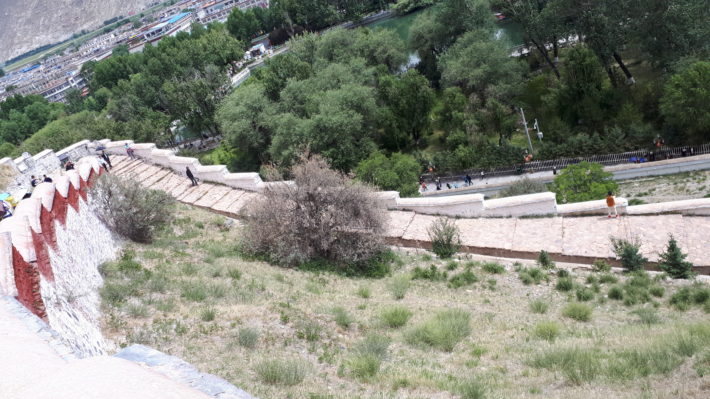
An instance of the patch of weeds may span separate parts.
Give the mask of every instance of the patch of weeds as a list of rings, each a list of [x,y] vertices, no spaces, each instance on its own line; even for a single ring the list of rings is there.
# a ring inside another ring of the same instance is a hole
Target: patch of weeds
[[[305,290],[311,293],[316,295],[320,295],[324,292],[323,290],[323,286],[320,284],[316,282],[312,281],[308,281],[305,286]]]
[[[272,359],[259,361],[254,370],[261,381],[266,384],[273,385],[277,385],[292,386],[301,383],[305,377],[307,370],[307,366],[303,360],[289,359]]]
[[[204,309],[200,312],[200,319],[203,321],[208,322],[213,321],[216,317],[217,311],[213,308],[209,307]]]
[[[560,277],[562,278],[558,278],[558,280],[556,284],[555,289],[562,292],[566,292],[571,291],[574,287],[574,282],[571,278],[567,277]]]
[[[563,316],[570,318],[577,321],[588,322],[591,318],[592,312],[592,308],[587,305],[580,303],[570,303],[564,307],[562,312]]]
[[[236,341],[239,346],[251,349],[255,348],[258,343],[259,338],[260,334],[259,330],[249,327],[242,327],[237,331]]]
[[[367,299],[371,297],[371,290],[369,286],[364,285],[359,287],[358,288],[355,293],[358,296],[364,299]]]
[[[538,299],[532,301],[529,306],[530,308],[531,312],[539,314],[545,314],[547,311],[549,306],[547,302],[546,302],[542,300]]]
[[[602,259],[597,259],[593,262],[592,267],[595,272],[606,273],[610,272],[611,270],[611,265],[606,261]]]
[[[487,288],[492,291],[496,289],[497,284],[497,280],[495,279],[488,279],[487,282]]]
[[[521,281],[526,285],[539,284],[543,281],[548,281],[549,277],[546,272],[538,268],[521,268],[518,273]]]
[[[593,290],[589,288],[583,287],[578,287],[575,292],[577,300],[581,302],[591,301],[594,297],[595,295]]]
[[[505,273],[505,267],[502,265],[498,263],[494,262],[487,262],[482,265],[482,268],[485,272],[493,274],[501,274]]]
[[[156,310],[163,312],[171,312],[176,308],[176,304],[174,299],[172,298],[168,298],[161,301],[156,302],[155,305]]]
[[[423,253],[421,259],[425,262],[429,262],[433,260],[433,258],[431,254],[429,253]]]
[[[537,262],[537,263],[541,268],[546,269],[551,269],[555,267],[555,263],[548,252],[544,250],[541,250],[538,255]]]
[[[410,280],[409,276],[402,274],[391,277],[388,287],[394,299],[400,300],[404,298],[410,286]]]
[[[204,301],[207,297],[207,290],[205,286],[197,282],[187,282],[182,285],[181,290],[181,297],[194,302],[200,302]]]
[[[694,305],[699,305],[707,307],[707,303],[710,303],[710,288],[704,284],[699,282],[692,284],[694,285],[682,287],[675,292],[671,297],[669,303],[678,310],[684,311],[689,309]]]
[[[149,249],[145,250],[141,253],[141,257],[144,259],[149,260],[162,259],[165,255],[160,251]]]
[[[443,259],[450,258],[459,250],[461,243],[460,238],[459,229],[454,220],[442,217],[435,220],[427,229],[428,234],[432,247],[432,251],[438,256]]]
[[[561,278],[570,277],[570,274],[568,270],[564,269],[558,269],[556,274],[558,278]]]
[[[416,345],[430,346],[450,353],[461,340],[469,335],[471,331],[470,322],[470,315],[465,311],[458,309],[449,309],[451,310],[440,311],[431,318],[407,332],[405,338],[408,343]]]
[[[609,289],[607,293],[608,298],[615,300],[623,300],[624,296],[624,294],[623,290],[620,286],[616,285],[612,285]]]
[[[418,279],[434,281],[440,281],[445,280],[447,276],[445,272],[440,272],[435,265],[431,264],[428,268],[415,267],[412,272],[412,279]]]
[[[373,334],[368,334],[365,339],[356,345],[352,354],[346,362],[347,367],[352,375],[357,378],[366,379],[375,376],[379,370],[382,362],[386,359],[390,340],[385,336]]]
[[[136,304],[132,303],[127,306],[126,310],[129,315],[134,318],[144,318],[148,316],[149,312],[149,310],[145,305],[141,304]]]
[[[652,308],[640,308],[630,312],[639,317],[639,322],[648,326],[660,323],[660,318],[657,311]]]
[[[599,283],[604,284],[614,284],[618,282],[618,278],[612,274],[610,273],[606,273],[599,276]]]
[[[665,293],[665,288],[659,285],[654,285],[649,288],[649,293],[653,296],[659,298],[663,297]]]
[[[449,261],[446,266],[446,270],[448,271],[452,271],[457,269],[459,265],[458,262],[454,261]]]
[[[303,320],[298,323],[296,327],[296,336],[301,339],[304,339],[309,342],[314,342],[319,340],[321,336],[322,330],[322,325],[316,321],[308,319],[309,320]]]
[[[184,263],[180,265],[180,270],[183,275],[188,276],[194,276],[197,272],[198,270],[196,265],[192,263]]]
[[[242,273],[239,269],[233,268],[229,268],[227,271],[227,276],[231,278],[233,280],[237,280],[241,279],[242,275]]]
[[[459,382],[455,386],[454,391],[463,399],[481,399],[485,398],[490,390],[488,386],[479,379],[475,378],[467,378],[466,380]]]
[[[334,320],[338,326],[345,329],[349,328],[350,325],[354,323],[354,320],[350,314],[343,307],[338,306],[330,310],[333,316]]]
[[[695,370],[699,377],[703,378],[702,377],[710,375],[710,350],[706,350],[706,351],[698,356],[693,365],[693,369]]]
[[[380,320],[383,325],[390,328],[398,328],[404,326],[412,316],[412,312],[406,308],[401,306],[392,306],[383,309],[380,313]]]
[[[585,282],[587,284],[598,284],[599,282],[599,280],[597,276],[593,275],[590,275],[586,277]]]
[[[532,334],[534,337],[552,342],[559,336],[560,332],[560,326],[558,322],[552,321],[543,321],[536,324],[533,329]]]
[[[448,286],[455,289],[465,286],[470,285],[479,281],[478,277],[469,269],[466,270],[453,276],[449,279]]]
[[[594,380],[602,371],[602,360],[599,352],[591,349],[571,348],[563,348],[541,353],[534,356],[530,363],[533,367],[559,371],[564,375],[567,380],[577,385]]]

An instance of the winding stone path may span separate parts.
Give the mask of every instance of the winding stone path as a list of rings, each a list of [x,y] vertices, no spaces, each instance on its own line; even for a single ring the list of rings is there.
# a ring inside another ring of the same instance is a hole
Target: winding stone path
[[[535,258],[541,249],[548,251],[555,260],[588,263],[598,258],[613,259],[610,237],[635,239],[642,243],[641,250],[652,262],[658,261],[658,253],[664,250],[670,234],[674,236],[683,250],[688,253],[688,260],[695,265],[699,273],[710,274],[710,216],[651,215],[647,216],[624,216],[614,220],[598,216],[580,217],[455,219],[461,231],[462,251],[487,255],[517,258]],[[258,198],[260,194],[209,183],[202,183],[196,187],[191,187],[189,179],[166,169],[122,156],[112,156],[113,174],[139,182],[143,186],[168,192],[179,201],[231,217],[239,217],[240,212],[249,202]],[[436,217],[403,211],[388,211],[390,218],[385,236],[389,243],[402,246],[426,248],[430,246],[427,228]]]

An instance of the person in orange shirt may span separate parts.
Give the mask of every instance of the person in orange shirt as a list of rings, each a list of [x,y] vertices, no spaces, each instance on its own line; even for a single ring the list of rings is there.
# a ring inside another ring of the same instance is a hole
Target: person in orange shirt
[[[609,191],[607,196],[606,199],[608,215],[608,218],[611,218],[613,212],[614,218],[618,217],[618,212],[617,214],[615,199],[611,191]]]

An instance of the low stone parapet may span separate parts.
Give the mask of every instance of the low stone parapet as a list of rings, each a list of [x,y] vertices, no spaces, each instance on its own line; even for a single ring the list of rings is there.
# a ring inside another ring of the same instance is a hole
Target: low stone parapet
[[[607,209],[606,200],[605,199],[601,200],[588,201],[568,204],[561,204],[557,206],[557,213],[562,216],[600,215],[603,215],[607,214]],[[628,213],[628,201],[626,198],[616,197],[616,208],[618,214],[624,214]]]

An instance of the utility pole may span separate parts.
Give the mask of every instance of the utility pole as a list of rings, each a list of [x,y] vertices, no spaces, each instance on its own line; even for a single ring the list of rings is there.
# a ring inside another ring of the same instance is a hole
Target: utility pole
[[[522,118],[522,120],[526,135],[530,152],[530,154],[533,154],[533,149],[531,141],[527,124],[523,108],[521,106],[520,110]]]

